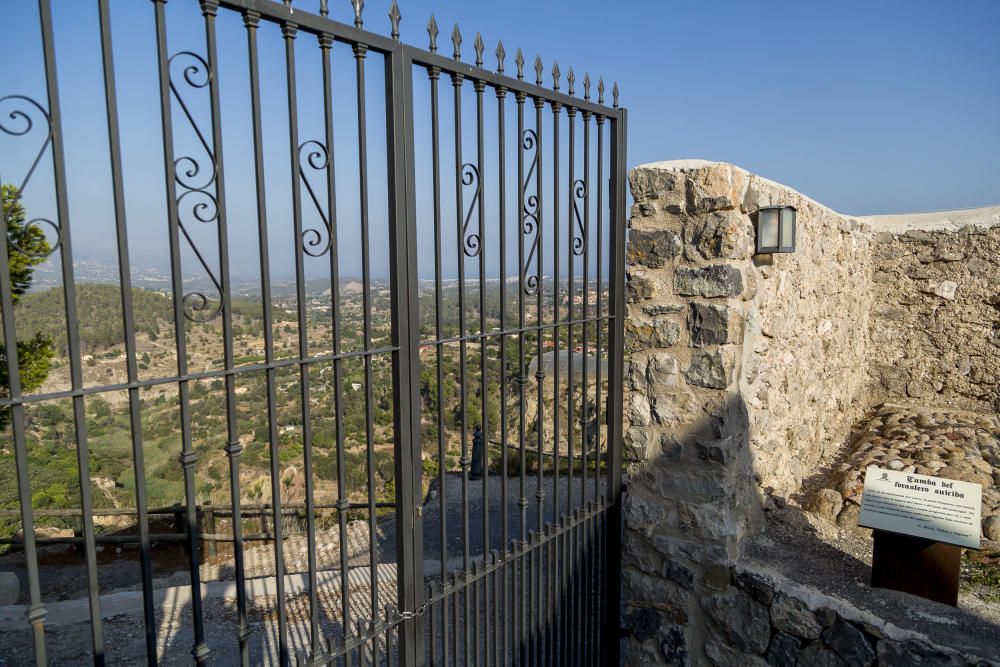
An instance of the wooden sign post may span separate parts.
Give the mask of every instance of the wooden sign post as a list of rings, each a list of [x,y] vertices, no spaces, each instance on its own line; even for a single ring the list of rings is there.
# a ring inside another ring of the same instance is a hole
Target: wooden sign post
[[[871,586],[906,592],[953,606],[957,606],[961,548],[980,548],[981,485],[972,483],[868,467],[858,525],[874,529],[874,542]]]

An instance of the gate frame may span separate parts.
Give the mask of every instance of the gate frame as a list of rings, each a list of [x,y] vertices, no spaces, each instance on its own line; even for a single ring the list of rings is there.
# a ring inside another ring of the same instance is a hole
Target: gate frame
[[[619,627],[624,337],[627,111],[619,106],[616,85],[613,108],[596,102],[541,85],[485,69],[480,56],[475,67],[455,58],[401,43],[398,32],[399,14],[393,16],[393,35],[388,38],[362,29],[360,3],[355,2],[355,27],[327,18],[323,1],[319,15],[270,0],[199,0],[207,26],[220,8],[296,30],[378,52],[384,59],[388,178],[393,404],[397,587],[397,615],[380,630],[387,633],[398,627],[400,662],[409,665],[423,662],[425,592],[423,584],[422,455],[419,388],[420,374],[416,240],[417,236],[413,89],[414,67],[428,67],[531,98],[538,104],[560,105],[610,120],[608,199],[609,247],[607,441],[606,535],[601,546],[604,582],[602,657],[606,664],[617,664]],[[40,0],[49,120],[61,248],[73,384],[72,394],[81,471],[86,470],[87,451],[84,397],[122,387],[84,387],[80,371],[79,343],[72,322],[75,318],[73,267],[57,78],[50,0]],[[11,395],[0,404],[12,410],[20,498],[29,487],[24,440],[23,407],[48,395],[23,396],[19,386],[14,317],[4,318],[3,334],[7,344]],[[27,614],[33,629],[36,660],[44,661],[44,607],[40,601],[31,501],[21,509],[31,599]],[[95,658],[103,644],[92,512],[88,484],[81,484],[84,530]],[[152,0],[155,7],[164,158],[172,163],[172,120],[163,8],[166,0]],[[110,157],[117,228],[124,239],[125,228],[120,178],[121,163],[113,69],[105,70],[105,99],[112,145]],[[192,476],[193,454],[186,449],[183,455],[192,582],[197,587],[199,544]],[[213,84],[211,94],[212,133],[220,215],[225,216],[218,88]],[[179,266],[177,240],[177,203],[173,171],[165,169],[172,267]],[[230,313],[225,222],[220,216],[220,308]],[[194,595],[195,659],[200,663],[207,657],[201,627],[200,595]],[[129,354],[129,392],[133,400],[141,388],[160,382],[161,378],[140,380],[134,377],[135,354]],[[181,276],[173,275],[175,325],[181,330],[183,313]],[[9,277],[0,271],[1,305],[4,314],[13,314]],[[149,538],[143,499],[138,500],[139,541],[147,554]],[[182,393],[194,375],[179,366],[175,381]],[[210,66],[216,62],[213,22],[205,48]],[[235,376],[229,349],[225,369],[218,374],[230,386]],[[132,314],[123,274],[121,287],[125,316]],[[110,30],[102,36],[102,54],[110,61]],[[109,21],[106,0],[99,3],[102,31]],[[190,419],[181,410],[182,426],[189,444]],[[143,580],[150,586],[147,558],[142,558]],[[118,250],[118,262],[128,262],[127,245]],[[536,546],[562,537],[540,534]],[[151,616],[151,603],[144,591],[144,615]],[[181,337],[175,346],[179,359],[184,355]],[[146,644],[155,643],[147,625]],[[135,346],[126,335],[126,350]],[[0,260],[8,259],[5,243]],[[240,453],[236,444],[229,460]],[[527,554],[513,554],[511,562]]]

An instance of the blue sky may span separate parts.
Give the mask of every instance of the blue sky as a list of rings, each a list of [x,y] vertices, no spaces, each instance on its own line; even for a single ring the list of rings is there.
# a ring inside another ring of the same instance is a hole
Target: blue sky
[[[548,71],[556,58],[561,67],[619,82],[630,115],[628,164],[679,158],[726,160],[797,189],[839,211],[856,215],[982,206],[1000,203],[1000,16],[1000,2],[845,1],[831,2],[627,2],[508,0],[490,3],[449,0],[402,0],[402,40],[425,47],[427,18],[434,12],[441,27],[442,51],[454,22],[461,24],[468,62],[476,30],[482,30],[489,54],[502,38],[510,59],[518,46],[530,61],[539,53]],[[68,165],[72,236],[77,258],[114,261],[113,226],[95,0],[52,0]],[[152,4],[144,0],[112,0],[130,240],[135,264],[165,267],[166,233]],[[228,216],[235,275],[255,273],[257,255],[244,31],[239,17],[224,11],[219,20],[220,68]],[[283,52],[279,33],[262,30],[260,42],[272,260],[277,273],[287,275],[292,265],[289,162]],[[353,58],[347,47],[337,47],[334,64],[338,206],[345,275],[359,273],[358,174]],[[27,94],[45,102],[35,2],[16,0],[5,4],[0,95]],[[380,62],[368,59],[368,141],[373,273],[385,273],[384,116]],[[322,136],[322,101],[315,39],[297,39],[300,141]],[[186,49],[204,54],[203,28],[195,0],[172,0],[167,4],[170,53]],[[30,139],[0,135],[0,179],[18,182],[35,149]],[[53,216],[50,162],[45,158],[24,197],[32,216]],[[418,163],[426,165],[429,148],[428,82],[415,78]],[[442,164],[453,164],[450,82],[442,81]],[[468,89],[463,100],[463,159],[475,154],[474,97]],[[366,0],[366,28],[387,35],[389,0]],[[214,226],[190,223],[191,233],[208,258],[215,256]],[[429,225],[428,168],[417,173],[422,230]],[[174,108],[178,149],[196,148],[194,136]],[[191,109],[207,132],[207,97],[189,90]],[[455,219],[453,177],[444,174],[444,219]],[[353,18],[348,0],[331,0],[333,17],[346,22]],[[490,241],[488,272],[497,276],[496,238]],[[421,233],[421,258],[433,252],[432,235]],[[493,102],[486,107],[487,133],[494,132],[496,117]],[[304,226],[321,224],[305,199]],[[185,275],[201,271],[186,249]],[[318,277],[328,264],[309,260]],[[296,7],[318,6],[318,0],[297,0]],[[485,198],[495,197],[494,173]],[[497,213],[486,211],[488,227]],[[420,275],[433,269],[425,260]]]

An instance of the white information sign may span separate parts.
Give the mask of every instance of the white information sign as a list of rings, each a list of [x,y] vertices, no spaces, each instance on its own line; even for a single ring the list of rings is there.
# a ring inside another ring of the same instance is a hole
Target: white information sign
[[[887,470],[872,466],[867,469],[859,519],[860,526],[914,536],[975,549],[980,548],[981,501],[982,487],[978,484],[924,475]]]

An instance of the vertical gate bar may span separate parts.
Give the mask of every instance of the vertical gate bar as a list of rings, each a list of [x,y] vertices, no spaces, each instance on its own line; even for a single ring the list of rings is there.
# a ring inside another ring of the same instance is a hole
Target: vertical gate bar
[[[567,482],[568,486],[567,495],[566,515],[570,518],[574,517],[574,470],[573,447],[575,437],[574,382],[575,370],[574,327],[572,323],[574,319],[574,279],[575,249],[577,240],[575,228],[576,205],[575,190],[575,120],[577,112],[576,107],[568,106],[567,111],[568,139],[568,158],[567,243],[568,276],[567,285],[568,316],[567,335],[568,367],[567,388],[567,455],[568,463]],[[569,579],[568,568],[572,564],[569,555],[570,540],[568,531],[563,538],[563,574],[561,580],[561,598],[564,602],[560,610],[560,623],[563,651],[563,665],[571,653],[575,655],[573,643],[570,638],[573,624],[569,623],[573,599],[566,591]]]
[[[582,274],[583,272],[582,336],[583,358],[583,368],[581,392],[581,457],[582,461],[581,482],[581,505],[586,506],[587,498],[588,463],[587,459],[589,420],[589,365],[588,360],[590,356],[589,339],[589,305],[590,225],[590,127],[591,111],[582,111],[584,152],[583,157],[584,227],[583,231],[584,245]]]
[[[14,402],[10,407],[10,418],[15,451],[15,463],[20,514],[24,539],[23,546],[28,577],[29,604],[26,614],[26,619],[31,627],[33,648],[36,665],[43,666],[47,664],[44,631],[44,621],[47,613],[43,605],[41,596],[31,491],[28,465],[24,409],[17,348],[17,339],[14,315],[14,302],[9,270],[0,270],[0,314],[2,314],[3,334],[7,371],[9,399]],[[9,267],[9,244],[4,242],[0,244],[0,266]],[[6,230],[6,213],[0,210],[3,220],[3,226]]]
[[[427,646],[428,664],[433,665],[437,664],[436,641],[437,632],[435,619],[437,604],[432,604],[427,608],[428,618],[428,629]],[[432,594],[428,592],[428,598]]]
[[[288,664],[290,657],[284,584],[283,536],[280,488],[280,460],[278,456],[279,439],[277,431],[277,411],[270,418],[272,437],[271,479],[275,542],[275,572],[277,583],[277,596],[279,611],[279,660],[282,665]],[[295,62],[295,43],[298,27],[294,22],[286,21],[280,26],[284,40],[288,113],[291,189],[293,216],[297,229],[301,229],[301,210],[298,149],[299,144],[296,67]],[[304,278],[299,267],[301,260],[301,234],[296,232],[296,286],[304,282]],[[297,307],[302,308],[302,297],[297,295]],[[276,382],[276,377],[269,375],[269,381]]]
[[[594,458],[595,471],[594,480],[594,498],[597,503],[601,496],[600,488],[602,476],[601,471],[601,425],[607,421],[607,411],[601,400],[602,375],[601,368],[602,349],[601,345],[602,331],[605,325],[603,299],[603,227],[604,211],[603,207],[604,197],[604,158],[603,153],[605,116],[598,114],[596,118],[597,130],[597,192],[596,199],[597,253],[596,316],[596,375],[595,394],[596,428]]]
[[[98,9],[101,38],[102,66],[104,80],[109,149],[116,227],[116,235],[128,383],[133,384],[138,378],[136,355],[134,316],[121,157],[121,147],[113,57],[111,27],[108,0],[99,0]],[[140,546],[140,572],[143,594],[144,631],[148,666],[157,665],[156,628],[152,582],[152,560],[149,533],[139,388],[130,387],[128,391],[133,463],[136,485],[136,514]]]
[[[476,185],[477,191],[476,199],[477,203],[479,245],[477,249],[478,260],[478,272],[480,348],[480,371],[482,454],[482,503],[483,523],[482,528],[483,550],[483,566],[487,564],[487,559],[490,551],[489,536],[489,452],[490,434],[488,412],[488,334],[486,327],[486,251],[485,196],[483,182],[485,175],[483,104],[483,95],[486,85],[481,79],[475,79],[473,84],[476,95],[477,168],[478,174]],[[490,626],[488,613],[490,596],[489,586],[484,582],[482,587],[483,591],[483,634],[485,665],[489,665]]]
[[[60,231],[60,253],[67,334],[67,354],[70,366],[71,386],[74,391],[81,389],[83,384],[74,272],[60,106],[50,0],[39,0],[39,9],[50,126],[51,154],[54,174],[56,205]],[[82,394],[72,397],[83,528],[92,641],[95,665],[103,665],[105,661],[99,586],[97,571],[96,550],[90,477],[85,403]]]
[[[337,214],[333,112],[333,97],[331,63],[332,36],[323,32],[318,37],[322,62],[324,125],[324,136],[326,155],[327,185],[327,216],[329,240],[328,256],[331,286],[331,323],[332,345],[335,357],[340,355],[340,302],[339,279],[339,249],[337,229]],[[347,581],[347,568],[346,501],[344,494],[343,455],[343,430],[341,413],[342,389],[342,360],[336,357],[333,362],[335,425],[338,461],[338,492],[337,513],[341,568],[341,601],[344,635],[346,639],[349,614],[349,585]],[[332,647],[328,639],[328,651]]]
[[[248,10],[244,14],[244,23],[247,33],[249,76],[250,85],[254,154],[255,189],[258,229],[259,261],[261,276],[261,292],[267,392],[267,408],[269,431],[271,474],[273,479],[278,473],[278,437],[276,421],[276,371],[273,365],[274,361],[268,231],[267,224],[264,161],[260,99],[259,69],[256,33],[260,18],[257,12]],[[281,530],[280,517],[277,513],[280,507],[280,497],[276,503],[274,493],[275,486],[272,478],[272,508],[279,520],[275,520],[275,568],[278,599],[283,601],[283,559],[281,547]],[[285,635],[285,610],[283,604],[278,604],[279,638],[283,639]],[[241,661],[243,655],[242,648],[252,631],[248,628],[241,635]],[[262,509],[260,515],[263,522],[266,513]]]
[[[611,366],[609,370],[609,390],[608,478],[609,508],[607,512],[606,572],[620,573],[620,526],[622,439],[623,328],[624,314],[625,198],[626,138],[627,111],[620,109],[612,124],[612,140],[611,153],[613,161],[612,186],[613,205],[611,222],[613,233],[614,250],[611,257],[613,288],[612,298],[613,308],[610,337]],[[606,641],[609,661],[618,662],[618,613],[621,577],[605,575],[607,585],[605,630],[608,634]]]
[[[210,108],[212,127],[212,146],[214,151],[218,239],[220,258],[220,295],[222,299],[222,318],[225,376],[227,431],[226,453],[229,460],[230,485],[232,509],[233,550],[237,588],[238,637],[242,664],[248,664],[249,658],[246,637],[248,630],[246,603],[239,468],[239,463],[242,447],[239,441],[238,422],[235,393],[235,383],[233,351],[233,333],[231,304],[227,215],[224,182],[224,166],[220,112],[218,66],[215,20],[218,6],[217,0],[202,0],[201,5],[205,23],[205,35],[208,67],[212,75],[209,80]]]
[[[587,557],[587,664],[592,665],[597,663],[597,637],[600,631],[600,620],[597,616],[597,602],[594,595],[597,588],[596,580],[598,576],[596,557],[594,553],[594,503],[590,507],[590,515],[587,519],[587,539],[586,543]]]
[[[552,147],[553,152],[552,167],[553,180],[552,184],[553,272],[552,296],[553,320],[552,334],[553,344],[552,352],[553,366],[553,407],[552,411],[553,431],[552,453],[553,477],[552,522],[557,522],[561,512],[559,487],[561,462],[560,441],[561,432],[560,413],[560,396],[561,370],[559,360],[561,347],[562,319],[562,310],[560,302],[560,284],[561,280],[560,243],[560,122],[561,104],[553,102],[551,106],[552,114]]]
[[[573,401],[574,393],[574,361],[575,357],[574,342],[574,274],[576,236],[575,231],[575,221],[576,201],[574,192],[575,127],[576,108],[569,106],[567,110],[568,140],[568,190],[567,211],[568,273],[567,288],[568,316],[567,335],[568,367],[567,388],[567,448],[568,470],[567,474],[568,484],[566,513],[571,516],[573,511],[573,482],[574,478],[573,463],[573,444],[575,433],[575,413]]]
[[[373,393],[372,384],[371,293],[370,238],[368,206],[368,182],[365,62],[368,50],[367,44],[356,43],[353,48],[356,65],[359,175],[359,209],[362,249],[361,259],[362,267],[362,297],[363,307],[362,328],[364,356],[366,450],[369,539],[370,587],[371,620],[376,622],[379,607],[377,568],[378,564],[376,526],[375,473],[373,419],[372,411]],[[378,662],[378,644],[373,640],[371,649],[372,665]]]
[[[543,219],[543,154],[542,147],[543,125],[542,114],[545,103],[544,98],[536,97],[534,101],[536,112],[536,201],[537,209],[536,240],[537,296],[536,315],[537,335],[536,370],[537,392],[536,426],[538,463],[536,495],[538,519],[533,547],[537,547],[542,537],[542,528],[544,524],[544,388],[543,344],[544,302]],[[534,548],[534,564],[536,583],[536,599],[533,608],[534,615],[532,632],[537,661],[541,663],[541,650],[540,623],[542,612],[542,571],[544,564],[540,548]]]
[[[439,492],[440,574],[442,588],[446,583],[448,560],[447,531],[446,457],[444,423],[443,388],[444,384],[443,363],[444,346],[441,342],[443,337],[442,246],[440,176],[440,142],[438,85],[441,69],[431,66],[428,70],[431,103],[432,184],[434,244],[436,366],[437,401],[437,429]],[[441,624],[442,642],[442,664],[447,667],[449,659],[448,646],[448,607],[446,596],[442,601],[442,620]]]
[[[414,133],[412,81],[412,62],[406,49],[399,46],[386,61],[386,112],[390,138],[388,142],[390,246],[390,289],[392,296],[392,324],[394,353],[393,376],[397,534],[396,541],[398,603],[400,609],[411,612],[421,604],[424,593],[423,578],[423,539],[420,509],[422,482],[420,428],[419,305],[416,248],[417,244],[414,157]],[[423,617],[419,615],[404,622],[399,628],[399,659],[404,666],[416,665],[423,654]],[[387,648],[387,663],[391,653]]]
[[[555,101],[551,104],[553,135],[552,183],[553,273],[553,326],[552,330],[553,344],[552,358],[553,362],[553,407],[552,411],[553,429],[552,454],[553,470],[553,490],[551,526],[557,526],[561,512],[560,494],[559,490],[561,461],[560,444],[561,437],[560,420],[561,366],[560,362],[562,309],[560,302],[561,289],[560,244],[560,144],[561,104]],[[553,650],[559,639],[554,623],[556,583],[558,579],[559,549],[558,540],[552,540],[550,531],[546,545],[547,579],[546,631],[545,635],[547,658],[550,665],[555,657]]]
[[[542,111],[544,107],[544,100],[538,96],[534,100],[536,112],[535,172],[536,188],[535,196],[536,214],[535,232],[537,292],[536,297],[536,365],[537,403],[536,415],[537,481],[536,495],[538,519],[535,532],[540,532],[544,522],[544,394],[543,340],[544,277],[543,268],[543,219],[542,194],[543,188],[542,175],[543,171],[542,146]]]
[[[527,512],[528,502],[526,487],[527,460],[526,455],[526,431],[525,416],[527,373],[525,342],[526,296],[525,276],[528,270],[525,261],[525,229],[526,219],[525,196],[526,190],[524,160],[526,134],[524,126],[524,103],[527,96],[518,90],[515,94],[517,114],[517,135],[518,215],[517,219],[518,239],[518,391],[519,495],[518,499],[519,515],[517,585],[519,593],[517,597],[520,603],[515,611],[518,621],[516,634],[517,650],[514,654],[522,665],[526,664],[526,651],[527,583],[525,550],[527,533]]]
[[[518,538],[521,550],[523,550],[527,533],[527,512],[528,502],[526,487],[526,432],[525,415],[527,375],[525,340],[526,310],[526,289],[525,278],[528,268],[525,263],[525,231],[526,217],[525,198],[526,190],[524,161],[525,145],[524,110],[525,94],[519,91],[515,95],[517,114],[517,136],[518,208],[517,228],[518,232],[518,365],[518,413],[519,479],[519,529]]]
[[[305,256],[302,221],[298,120],[297,111],[297,86],[294,56],[294,34],[286,35],[286,53],[289,106],[290,149],[293,161],[291,176],[292,216],[294,240],[294,260],[298,338],[299,397],[302,423],[303,467],[306,521],[307,525],[307,578],[309,590],[308,596],[310,607],[310,649],[313,659],[319,651],[318,612],[319,602],[317,588],[315,554],[316,550],[312,471],[312,434],[310,396],[310,366],[303,360],[309,357],[308,334],[308,316],[306,308],[306,279],[304,261]],[[279,598],[278,604],[283,605],[285,600]]]
[[[501,477],[501,558],[504,562],[502,580],[503,597],[496,597],[497,602],[502,599],[503,611],[502,617],[503,629],[500,635],[502,641],[501,648],[508,645],[510,638],[508,615],[508,592],[509,571],[507,560],[509,540],[508,448],[507,393],[507,337],[503,333],[500,337],[500,427],[502,460]],[[498,215],[499,237],[499,260],[500,330],[506,332],[507,320],[507,307],[506,284],[507,269],[506,240],[506,201],[505,110],[506,88],[501,86],[496,88],[498,115]],[[498,658],[498,665],[505,663],[506,657],[504,652],[502,661]]]
[[[160,91],[160,100],[167,203],[176,351],[178,375],[183,378],[188,373],[183,295],[183,279],[180,254],[179,219],[176,196],[170,92],[169,65],[167,54],[165,0],[154,0]],[[182,452],[179,459],[183,468],[189,546],[188,551],[192,601],[192,618],[194,630],[194,643],[192,654],[199,665],[207,661],[209,650],[205,642],[202,599],[200,583],[198,530],[196,518],[196,503],[193,470],[198,455],[193,451],[190,423],[190,407],[188,381],[181,378],[178,383],[181,429]]]
[[[463,576],[466,580],[471,567],[470,557],[470,533],[468,488],[470,463],[467,438],[467,352],[465,312],[465,275],[463,181],[461,105],[461,89],[464,77],[461,73],[452,73],[454,96],[454,122],[457,236],[459,330],[460,346],[460,378],[461,450],[460,465],[462,473],[463,537]],[[471,659],[469,636],[471,621],[468,586],[462,587],[464,606],[464,642],[467,665]]]

